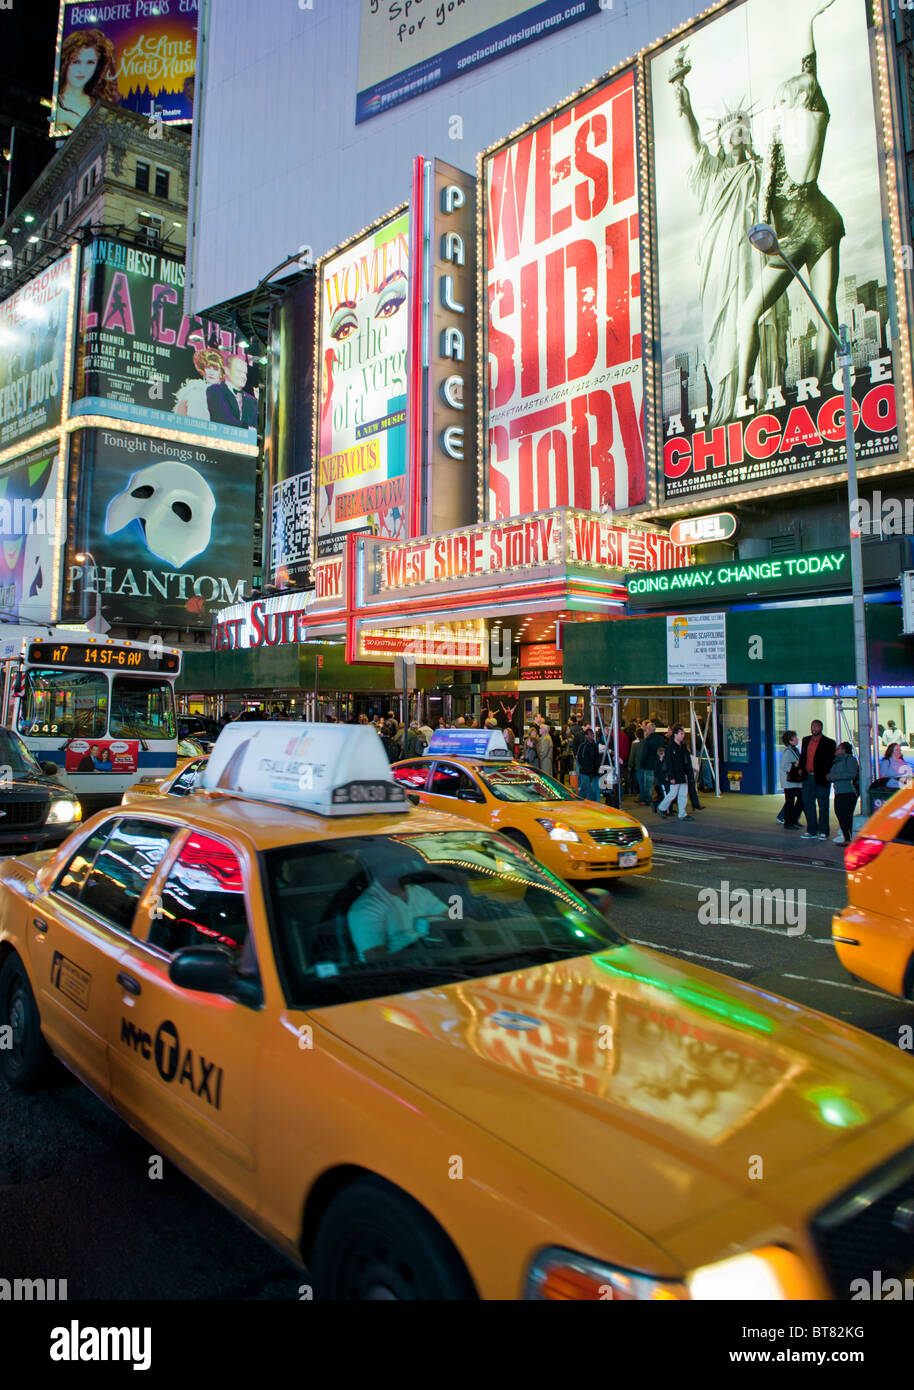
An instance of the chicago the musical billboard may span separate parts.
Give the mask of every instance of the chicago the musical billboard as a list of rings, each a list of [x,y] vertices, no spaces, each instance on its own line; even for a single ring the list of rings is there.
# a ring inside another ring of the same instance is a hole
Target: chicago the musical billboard
[[[845,460],[842,379],[834,341],[785,263],[753,250],[745,234],[757,222],[771,223],[786,254],[808,282],[832,324],[847,324],[853,369],[856,448],[861,469],[900,452],[895,388],[900,367],[882,211],[876,108],[865,0],[742,0],[647,55],[647,93],[650,106],[660,370],[657,400],[664,499],[750,488],[842,469]]]

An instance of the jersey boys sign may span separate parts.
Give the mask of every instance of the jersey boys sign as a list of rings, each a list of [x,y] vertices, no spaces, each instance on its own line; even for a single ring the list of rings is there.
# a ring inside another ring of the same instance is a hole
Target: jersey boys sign
[[[487,315],[488,516],[499,519],[568,504],[594,511],[632,507],[646,500],[642,394],[639,209],[636,172],[634,71],[628,71],[591,91],[517,139],[487,154],[483,164]]]
[[[753,222],[768,222],[834,325],[846,324],[854,373],[854,427],[861,466],[899,451],[894,380],[897,365],[891,332],[870,48],[865,0],[831,0],[797,6],[796,0],[744,0],[659,51],[648,63],[653,142],[661,371],[658,396],[666,499],[761,484],[793,474],[840,469],[845,461],[842,380],[833,341],[784,263],[754,251],[745,234]]]

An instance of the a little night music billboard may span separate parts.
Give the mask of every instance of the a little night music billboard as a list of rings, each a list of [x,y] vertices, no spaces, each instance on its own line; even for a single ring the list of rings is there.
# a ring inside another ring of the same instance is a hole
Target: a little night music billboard
[[[879,176],[879,147],[865,0],[836,0],[798,7],[796,0],[743,0],[655,51],[648,61],[656,235],[664,486],[667,499],[716,490],[766,486],[799,474],[840,470],[844,464],[843,382],[833,339],[784,263],[753,250],[745,233],[755,222],[771,223],[787,256],[807,280],[833,325],[847,324],[854,375],[854,427],[860,465],[899,453],[895,382],[899,366],[892,321]]]
[[[486,331],[484,370],[489,519],[500,519],[566,504],[593,511],[630,508],[646,501],[641,324],[640,228],[635,139],[635,73],[630,69],[573,99],[526,133],[487,152],[483,164]]]

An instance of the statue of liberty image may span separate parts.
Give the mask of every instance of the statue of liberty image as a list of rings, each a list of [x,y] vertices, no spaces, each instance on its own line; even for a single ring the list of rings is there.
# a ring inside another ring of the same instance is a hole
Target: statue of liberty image
[[[740,392],[740,312],[759,282],[758,258],[747,240],[747,231],[758,219],[763,161],[753,148],[751,126],[753,108],[745,103],[725,107],[722,114],[711,122],[708,138],[703,138],[685,82],[692,69],[685,44],[678,52],[669,79],[693,156],[687,181],[698,206],[697,256],[699,273],[698,290],[704,330],[706,370],[711,390],[711,405],[706,428],[733,421]],[[761,350],[756,347],[759,392],[782,378],[785,331],[772,318],[761,335]]]

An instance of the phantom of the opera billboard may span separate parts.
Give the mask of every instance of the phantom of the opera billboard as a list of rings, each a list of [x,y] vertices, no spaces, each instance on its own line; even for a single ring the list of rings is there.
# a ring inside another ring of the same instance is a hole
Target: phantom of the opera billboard
[[[314,432],[317,449],[315,508],[316,559],[342,552],[347,534],[363,532],[393,540],[407,537],[406,426],[408,329],[409,323],[408,212],[399,211],[365,235],[321,261],[319,280],[320,304],[317,333],[320,380]]]
[[[66,386],[66,332],[72,292],[72,264],[70,256],[64,256],[0,303],[0,453],[24,443],[31,437],[60,426],[63,396]]]
[[[233,331],[204,318],[184,314],[184,262],[173,257],[108,239],[98,239],[85,248],[80,299],[77,376],[71,415],[105,415],[155,427],[199,434],[236,442],[257,444],[260,382],[259,368]]]
[[[773,226],[785,254],[806,280],[833,325],[846,324],[854,372],[854,420],[858,463],[864,468],[900,451],[895,391],[901,364],[892,333],[893,292],[887,267],[879,175],[880,160],[866,0],[743,0],[647,55],[654,200],[660,378],[657,392],[664,501],[710,492],[754,488],[844,467],[843,378],[833,339],[784,262],[753,250],[745,234],[759,221]]]
[[[102,615],[112,625],[209,630],[215,612],[251,594],[256,458],[187,441],[177,443],[145,434],[90,428],[74,436],[75,500],[70,503],[75,528],[68,539],[64,589],[64,606],[71,620],[92,618],[98,593]],[[92,556],[80,562],[75,558],[80,552]]]
[[[630,68],[576,97],[524,134],[487,152],[482,161],[485,340],[483,347],[487,473],[486,516],[492,521],[566,505],[593,511],[626,510],[647,501],[643,414],[641,251],[636,140],[635,70]]]
[[[153,135],[159,122],[189,122],[193,119],[198,12],[198,0],[116,0],[85,4],[85,0],[63,0],[60,9],[56,66],[52,110],[53,134],[67,135],[99,101],[110,102],[147,117]]]

